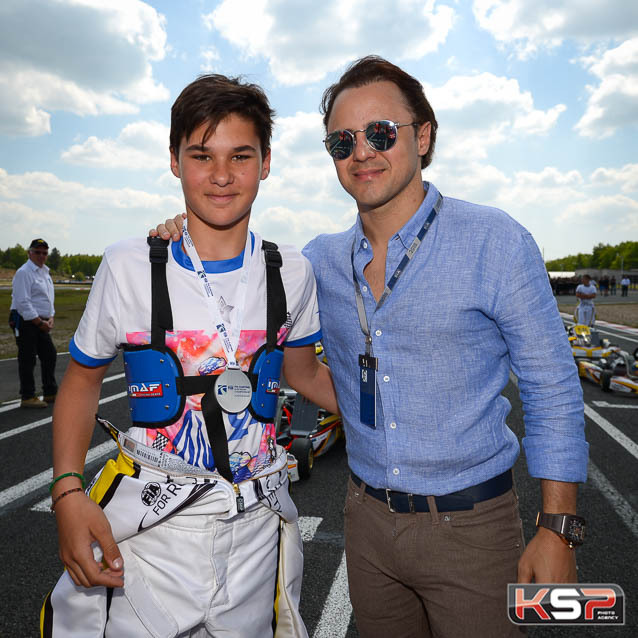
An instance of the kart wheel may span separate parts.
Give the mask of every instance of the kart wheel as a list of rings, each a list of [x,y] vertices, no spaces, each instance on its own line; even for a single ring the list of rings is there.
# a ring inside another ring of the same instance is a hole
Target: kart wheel
[[[611,370],[602,370],[600,378],[600,384],[603,391],[607,392],[611,392],[610,383],[613,374]]]
[[[298,470],[300,479],[309,479],[314,462],[314,452],[311,440],[307,438],[300,438],[302,437],[293,439],[290,451],[298,461]]]
[[[638,361],[638,347],[634,350],[633,354],[633,358]]]

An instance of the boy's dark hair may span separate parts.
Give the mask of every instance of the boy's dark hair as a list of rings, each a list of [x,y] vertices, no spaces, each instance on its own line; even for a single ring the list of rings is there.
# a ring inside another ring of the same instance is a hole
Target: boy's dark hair
[[[209,123],[202,139],[202,144],[213,134],[218,124],[232,113],[253,122],[261,145],[262,158],[270,148],[275,111],[271,108],[266,94],[258,85],[244,82],[238,77],[231,78],[220,74],[207,74],[200,76],[182,90],[172,107],[171,114],[170,149],[177,157],[182,139],[188,138],[197,127],[204,123]]]
[[[320,107],[326,132],[329,118],[336,99],[340,93],[346,89],[360,87],[377,82],[384,81],[392,82],[397,85],[404,97],[407,106],[412,112],[415,121],[420,125],[426,122],[430,122],[430,145],[428,151],[421,159],[421,167],[425,168],[431,163],[435,145],[438,125],[433,110],[424,93],[423,88],[420,82],[397,66],[376,55],[369,55],[353,62],[337,82],[326,89],[323,95]]]

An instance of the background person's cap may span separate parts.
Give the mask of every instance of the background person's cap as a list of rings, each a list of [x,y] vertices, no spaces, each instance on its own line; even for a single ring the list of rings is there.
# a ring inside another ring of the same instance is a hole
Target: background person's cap
[[[37,238],[32,241],[29,247],[29,249],[40,248],[44,248],[48,249],[49,247],[47,242],[41,238]]]

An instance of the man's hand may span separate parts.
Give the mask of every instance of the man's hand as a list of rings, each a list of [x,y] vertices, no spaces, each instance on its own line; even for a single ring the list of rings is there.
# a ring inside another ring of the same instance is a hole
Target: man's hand
[[[537,532],[526,548],[518,563],[518,583],[564,583],[577,582],[577,573],[575,553],[554,531],[543,527],[538,527]],[[576,508],[578,487],[576,483],[572,483],[541,479],[541,488],[543,507],[543,511],[549,513],[557,513],[562,512],[576,514]]]
[[[550,530],[541,527],[527,546],[518,564],[518,583],[577,583],[577,572],[575,550],[571,549],[557,534]]]
[[[156,228],[149,231],[149,236],[158,236],[166,240],[171,239],[174,241],[179,241],[181,237],[183,225],[183,221],[186,217],[186,213],[182,213],[181,215],[176,216],[172,219],[167,219],[164,224],[159,224]]]
[[[110,525],[102,509],[83,493],[67,495],[56,504],[55,511],[58,529],[59,545],[59,555],[74,583],[79,586],[90,587],[96,586],[117,587],[123,586],[123,560],[112,535]],[[96,541],[103,553],[103,560],[99,562],[95,559],[92,545]]]
[[[48,333],[51,331],[52,327],[52,320],[51,318],[47,320],[41,320],[39,324],[37,324],[37,328],[43,332]]]

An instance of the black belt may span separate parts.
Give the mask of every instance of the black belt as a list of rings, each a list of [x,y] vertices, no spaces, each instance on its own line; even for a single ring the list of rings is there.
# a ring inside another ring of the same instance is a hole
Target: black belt
[[[448,494],[434,497],[438,512],[472,510],[475,503],[481,502],[502,495],[513,487],[512,471],[508,470],[500,475],[474,486]],[[390,512],[404,513],[429,512],[429,507],[426,495],[411,494],[385,489],[379,489],[366,485],[365,492],[380,501],[387,503]],[[358,476],[351,472],[352,479],[356,486],[360,487],[363,482]]]

